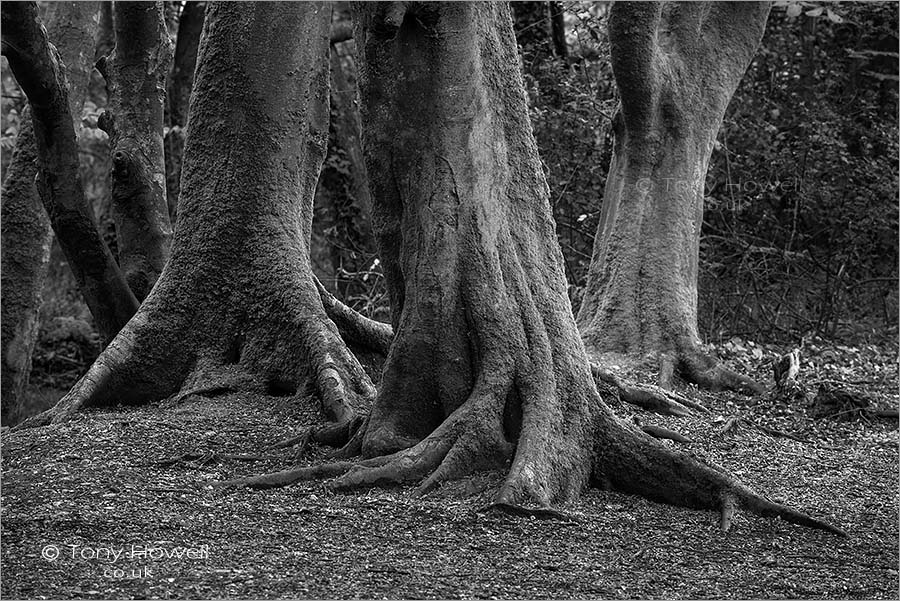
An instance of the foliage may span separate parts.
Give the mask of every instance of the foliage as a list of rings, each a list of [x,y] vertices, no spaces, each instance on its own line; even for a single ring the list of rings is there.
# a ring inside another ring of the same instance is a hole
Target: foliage
[[[850,3],[823,10],[809,3],[801,3],[806,13],[774,9],[761,48],[733,99],[719,136],[720,148],[713,157],[707,181],[708,196],[702,242],[701,321],[707,336],[715,339],[735,334],[781,338],[815,334],[852,340],[878,333],[896,334],[898,241],[897,236],[897,6],[880,3]]]
[[[808,2],[782,2],[772,12],[762,46],[729,107],[709,169],[700,266],[700,329],[706,340],[723,341],[735,335],[761,339],[798,339],[804,335],[818,334],[845,341],[896,335],[897,309],[897,28],[897,6],[887,3],[820,4]],[[605,33],[605,5],[565,2],[572,55],[566,60],[547,54],[518,30],[533,125],[546,170],[574,305],[578,304],[590,258],[611,153],[609,119],[617,104]]]

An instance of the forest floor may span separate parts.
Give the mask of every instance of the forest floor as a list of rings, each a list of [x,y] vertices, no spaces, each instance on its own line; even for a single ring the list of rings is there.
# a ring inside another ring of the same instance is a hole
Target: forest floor
[[[573,521],[549,521],[479,512],[486,498],[457,496],[455,486],[418,499],[406,488],[334,495],[319,481],[271,491],[227,490],[210,487],[212,481],[293,466],[292,450],[265,450],[318,420],[313,403],[287,397],[248,397],[237,394],[86,413],[65,424],[28,431],[2,432],[2,598],[272,598],[898,598],[898,422],[848,415],[849,421],[811,417],[807,408],[683,389],[712,410],[711,414],[672,419],[618,406],[626,418],[675,429],[693,441],[676,446],[728,468],[761,493],[842,527],[851,537],[843,538],[739,512],[729,535],[720,533],[715,514],[661,505],[621,493],[590,491],[569,508]],[[803,376],[810,385],[824,379],[867,392],[879,408],[897,407],[896,348],[819,348],[805,359]],[[738,341],[719,349],[732,366],[765,377],[764,363],[776,350]],[[319,462],[328,451],[314,446],[300,462]],[[739,417],[738,425],[722,432],[730,417]],[[796,438],[771,435],[776,430]]]

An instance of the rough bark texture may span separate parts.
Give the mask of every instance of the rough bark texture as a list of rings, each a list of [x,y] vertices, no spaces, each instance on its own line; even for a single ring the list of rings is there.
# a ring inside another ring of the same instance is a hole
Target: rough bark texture
[[[168,258],[172,234],[166,197],[166,174],[163,144],[163,122],[166,93],[165,83],[172,56],[172,49],[167,32],[162,2],[116,2],[114,14],[116,45],[113,54],[97,63],[107,82],[109,108],[100,117],[97,124],[109,134],[112,159],[112,205],[116,230],[119,264],[132,291],[139,300],[143,300],[157,280]]]
[[[508,469],[494,506],[517,514],[560,515],[546,506],[571,500],[589,485],[612,487],[669,503],[722,511],[726,530],[737,503],[763,515],[777,515],[797,523],[837,531],[826,524],[761,498],[726,473],[670,450],[633,426],[617,419],[600,399],[567,298],[562,258],[555,236],[548,191],[530,126],[507,3],[358,4],[355,36],[360,54],[360,86],[366,151],[375,202],[375,224],[391,291],[395,336],[372,413],[342,453],[361,452],[367,459],[292,470],[228,483],[233,485],[280,486],[304,478],[339,476],[332,484],[338,489],[404,482],[420,482],[419,493],[487,467]]]
[[[2,388],[2,422],[8,424],[16,419],[21,400],[30,372],[32,355],[38,332],[38,314],[41,302],[41,288],[47,272],[52,235],[50,223],[35,186],[38,164],[37,151],[29,109],[26,107],[16,141],[16,147],[2,189],[2,254],[2,286],[2,373],[0,377]],[[51,5],[47,20],[50,37],[55,43],[66,66],[67,79],[70,83],[69,103],[76,130],[80,130],[80,118],[92,67],[91,52],[93,45],[94,17],[97,13],[98,2],[59,2]]]
[[[326,315],[309,263],[309,244],[314,190],[326,148],[328,125],[328,37],[331,8],[321,3],[228,3],[212,4],[207,14],[191,105],[191,129],[186,144],[181,209],[170,260],[161,277],[133,319],[56,407],[25,424],[31,426],[65,419],[81,406],[101,403],[150,401],[173,395],[240,389],[272,394],[305,396],[300,383],[311,378],[327,416],[338,422],[350,421],[375,392],[371,383]],[[273,60],[272,48],[278,48],[277,60]]]
[[[41,289],[47,272],[52,236],[49,221],[36,189],[34,179],[37,172],[37,156],[30,114],[26,107],[17,137],[15,150],[2,188],[2,268],[1,300],[2,308],[2,373],[0,379],[2,390],[2,413],[0,421],[7,426],[16,420],[22,397],[31,369],[32,355],[39,327],[38,315],[41,302]]]
[[[585,342],[591,352],[624,354],[635,357],[652,356],[659,360],[661,384],[665,387],[674,369],[687,380],[713,389],[727,388],[758,392],[761,386],[718,365],[716,361],[701,352],[697,323],[697,275],[704,186],[708,163],[725,110],[762,37],[769,8],[768,3],[726,2],[699,3],[677,2],[668,3],[616,2],[611,9],[609,31],[613,69],[622,100],[614,122],[615,144],[584,299],[577,318]]]
[[[180,189],[181,169],[185,136],[189,113],[189,103],[206,6],[206,2],[188,1],[183,7],[178,25],[178,32],[171,72],[168,85],[168,108],[169,130],[165,137],[166,187],[170,219],[174,225],[177,213],[177,202]]]
[[[29,99],[39,165],[38,189],[55,233],[102,337],[109,342],[135,312],[137,303],[98,231],[91,208],[87,204],[78,172],[78,151],[64,68],[38,19],[36,5],[31,2],[8,2],[2,6],[3,51],[18,82]]]

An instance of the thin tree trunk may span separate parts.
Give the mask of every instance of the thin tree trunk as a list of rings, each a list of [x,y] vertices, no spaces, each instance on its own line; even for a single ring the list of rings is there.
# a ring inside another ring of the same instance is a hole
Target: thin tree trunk
[[[177,38],[168,87],[169,118],[170,126],[186,127],[188,123],[189,103],[199,47],[200,38],[203,26],[206,3],[192,0],[185,3],[179,21]]]
[[[371,227],[370,218],[372,207],[372,200],[369,188],[369,183],[361,141],[361,130],[354,60],[349,56],[342,56],[336,51],[332,51],[331,70],[333,90],[332,95],[335,137],[339,146],[345,153],[350,164],[351,192],[352,198],[357,207],[358,218],[353,225],[359,236],[366,238],[371,237]]]
[[[324,167],[317,191],[316,207],[326,208],[326,214],[331,216],[332,221],[323,223],[323,229],[334,230],[343,243],[334,245],[333,239],[323,241],[330,259],[332,270],[336,275],[341,267],[350,271],[366,270],[370,267],[362,261],[371,261],[370,253],[374,246],[371,224],[372,203],[361,142],[361,132],[354,60],[351,56],[342,55],[339,49],[332,48],[330,64],[332,86],[331,93],[331,144],[349,164],[347,168]],[[345,298],[351,293],[353,281],[345,279],[343,285],[336,283],[333,289]],[[347,252],[348,247],[353,254]]]
[[[549,9],[551,21],[551,32],[555,54],[561,58],[565,58],[569,56],[568,44],[566,39],[565,22],[565,12],[563,3],[553,1],[549,3]]]
[[[189,114],[189,102],[206,7],[206,2],[189,1],[184,4],[179,22],[177,39],[168,88],[168,102],[169,130],[165,137],[166,185],[169,213],[172,224],[176,221],[184,143]]]
[[[651,3],[621,2],[612,6],[609,27],[613,67],[622,102],[614,122],[615,146],[604,195],[585,296],[577,318],[586,345],[594,354],[615,353],[641,358],[649,355],[659,359],[661,385],[667,386],[674,369],[687,380],[713,389],[728,388],[758,392],[761,386],[720,366],[715,360],[701,352],[697,323],[697,278],[705,180],[708,164],[725,110],[762,37],[769,8],[767,3],[729,2],[697,3]]]
[[[95,47],[94,62],[109,55],[115,47],[115,35],[113,9],[113,1],[106,0],[101,2],[99,22],[95,39]]]
[[[64,70],[38,19],[36,5],[32,2],[11,2],[2,6],[3,53],[8,59],[12,71],[28,98],[32,114],[39,167],[38,189],[52,226],[102,337],[108,342],[135,312],[137,303],[97,229],[92,212],[86,201],[78,172],[78,149]]]
[[[38,159],[30,110],[26,107],[16,141],[16,147],[2,190],[2,269],[2,367],[0,382],[2,389],[2,422],[8,424],[16,420],[31,369],[32,356],[38,332],[41,291],[48,267],[52,237],[50,223],[35,186]],[[51,5],[47,19],[49,33],[66,65],[67,78],[70,83],[69,104],[77,133],[81,129],[81,115],[92,68],[90,53],[93,43],[94,20],[98,7],[98,2],[59,2]]]
[[[172,50],[165,25],[162,2],[118,2],[115,6],[116,47],[112,54],[99,64],[107,83],[109,106],[98,121],[98,125],[109,134],[112,157],[112,204],[117,237],[119,264],[132,291],[139,300],[143,300],[157,280],[168,258],[172,232],[166,198],[166,174],[163,144],[163,122],[166,93],[165,83],[172,56]]]
[[[2,302],[2,373],[0,379],[2,390],[2,412],[0,421],[7,426],[17,421],[23,395],[31,369],[32,355],[38,332],[42,285],[47,272],[52,236],[49,220],[39,198],[34,179],[37,172],[37,153],[29,110],[27,106],[23,113],[14,153],[3,184],[2,197],[2,256],[2,282],[0,286]]]
[[[318,393],[326,416],[344,424],[367,406],[375,388],[327,315],[308,260],[313,194],[328,143],[328,67],[330,6],[323,3],[220,3],[210,5],[201,45],[190,114],[191,126],[186,145],[179,223],[167,268],[134,318],[55,408],[30,421],[28,426],[66,418],[81,406],[117,402],[141,402],[205,391],[238,390],[305,398],[303,383],[309,379]]]

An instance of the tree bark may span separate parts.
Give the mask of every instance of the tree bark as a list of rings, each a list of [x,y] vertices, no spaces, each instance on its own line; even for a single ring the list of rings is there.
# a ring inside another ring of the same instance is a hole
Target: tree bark
[[[42,286],[47,272],[52,236],[49,221],[36,189],[34,179],[37,172],[37,154],[29,110],[27,106],[22,115],[21,126],[16,139],[16,145],[2,190],[2,268],[1,300],[2,308],[2,373],[0,379],[2,390],[2,411],[0,422],[9,425],[17,421],[23,394],[31,370],[32,356],[38,333]]]
[[[16,141],[16,147],[2,190],[2,269],[2,321],[2,373],[0,377],[2,388],[2,414],[0,421],[9,425],[17,420],[23,394],[30,373],[32,356],[38,332],[42,286],[47,272],[52,236],[49,220],[40,200],[35,184],[38,157],[30,111],[26,106]],[[97,13],[98,2],[60,2],[51,5],[47,20],[51,38],[55,41],[65,65],[70,88],[69,103],[76,131],[81,129],[80,117],[92,68],[91,51],[93,44],[94,17]]]
[[[113,1],[105,0],[100,2],[100,11],[99,22],[95,39],[95,51],[94,60],[95,62],[111,53],[115,46],[115,35],[113,11]]]
[[[52,226],[101,335],[107,341],[111,340],[137,309],[137,303],[98,231],[91,208],[86,201],[78,172],[78,151],[64,67],[55,48],[50,44],[46,32],[39,22],[34,2],[12,2],[2,6],[3,53],[8,59],[12,71],[29,100],[39,166],[38,189]]]
[[[601,358],[603,353],[625,354],[639,359],[649,355],[659,360],[661,385],[667,387],[673,369],[687,380],[715,390],[722,388],[761,392],[761,385],[721,367],[713,358],[701,352],[697,323],[697,276],[705,178],[711,153],[727,106],[761,39],[770,4],[753,2],[669,3],[617,2],[611,9],[609,31],[613,68],[622,103],[614,120],[615,142],[584,299],[578,313],[578,323],[587,348]]]
[[[723,511],[722,528],[728,529],[736,503],[762,515],[778,515],[789,521],[840,533],[836,528],[762,498],[727,474],[667,448],[632,425],[618,420],[602,401],[592,381],[589,363],[567,300],[562,258],[555,234],[547,187],[530,126],[507,3],[399,3],[357,4],[355,39],[358,45],[365,147],[375,202],[375,225],[392,295],[395,336],[372,413],[342,453],[361,453],[366,459],[298,469],[229,482],[233,485],[283,486],[299,479],[338,476],[331,486],[340,489],[419,481],[419,494],[482,469],[509,469],[493,505],[516,514],[559,515],[547,506],[572,500],[590,485],[613,487],[668,503]]]
[[[334,323],[327,317],[308,259],[314,191],[326,149],[328,126],[328,67],[330,6],[323,3],[225,3],[211,4],[201,44],[190,112],[191,126],[186,145],[179,223],[167,268],[133,319],[56,407],[25,424],[34,425],[63,420],[80,407],[115,402],[143,402],[200,391],[239,390],[304,398],[303,381],[311,380],[320,397],[325,415],[337,422],[350,422],[374,394],[374,387],[354,356],[347,350]]]
[[[112,159],[112,206],[116,229],[119,264],[132,291],[138,300],[143,300],[157,280],[168,258],[172,234],[166,197],[166,174],[163,144],[163,121],[166,92],[165,83],[172,56],[172,50],[166,28],[162,2],[118,2],[115,6],[116,47],[111,55],[97,64],[107,83],[109,106],[98,121],[98,125],[109,134]]]
[[[172,223],[176,221],[184,143],[189,114],[189,102],[206,7],[206,2],[187,1],[182,10],[178,26],[178,34],[168,87],[168,104],[169,130],[165,137],[166,184],[167,198],[170,218]]]

